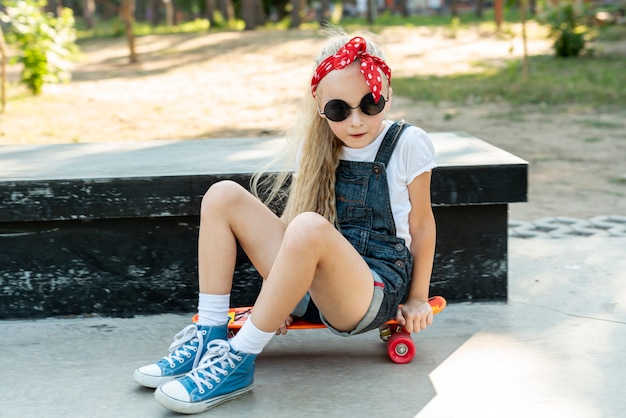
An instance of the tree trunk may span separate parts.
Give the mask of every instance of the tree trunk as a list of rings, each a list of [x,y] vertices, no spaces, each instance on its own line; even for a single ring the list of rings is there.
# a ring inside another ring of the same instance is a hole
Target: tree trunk
[[[214,27],[216,23],[215,20],[215,15],[214,17],[216,5],[215,4],[215,0],[205,0],[205,7],[206,17],[209,23],[209,28],[210,28]]]
[[[458,0],[451,0],[451,16],[454,17],[458,17]]]
[[[302,22],[302,0],[291,0],[292,7],[292,11],[291,15],[292,19],[291,24],[291,28],[295,29],[299,28]]]
[[[120,7],[120,16],[125,26],[125,30],[127,41],[129,48],[129,59],[131,64],[138,63],[138,58],[136,53],[135,44],[135,39],[133,30],[134,16],[135,4],[135,0],[122,0]]]
[[[330,0],[322,0],[321,2],[321,6],[320,13],[318,17],[318,20],[321,27],[326,27],[330,22]]]
[[[475,11],[476,17],[480,18],[483,16],[484,4],[484,0],[477,0],[476,3],[476,7]]]
[[[160,14],[160,10],[161,0],[149,0],[148,8],[149,14],[149,20],[152,27],[155,27],[159,25],[161,18]]]
[[[94,16],[95,12],[95,0],[82,0],[83,12],[83,17],[85,21],[86,27],[91,31],[95,26]]]
[[[228,22],[234,18],[234,12],[231,0],[219,0],[220,12],[221,13],[224,20],[224,21]]]
[[[503,20],[503,8],[504,0],[495,0],[494,3],[494,15],[496,27],[496,31],[500,33]]]
[[[174,10],[172,0],[162,0],[163,3],[166,10],[166,14],[165,12],[166,18],[166,24],[168,27],[174,25]]]
[[[520,8],[520,16],[522,28],[523,52],[523,71],[522,73],[524,82],[527,82],[529,78],[529,69],[527,44],[526,21],[526,12],[527,4],[526,0],[520,0],[519,6]]]
[[[256,18],[256,25],[261,26],[265,25],[266,21],[266,17],[264,8],[263,4],[263,0],[255,0]]]
[[[402,17],[409,17],[408,1],[406,0],[399,0],[399,9]]]
[[[6,96],[7,76],[6,65],[8,58],[8,50],[4,38],[2,28],[0,25],[0,57],[1,61],[0,72],[0,113],[4,113],[6,106]]]
[[[256,27],[256,0],[241,0],[241,17],[244,22],[245,26],[245,30],[254,30]]]
[[[377,1],[375,0],[368,0],[367,3],[367,20],[368,24],[374,24],[377,14]]]

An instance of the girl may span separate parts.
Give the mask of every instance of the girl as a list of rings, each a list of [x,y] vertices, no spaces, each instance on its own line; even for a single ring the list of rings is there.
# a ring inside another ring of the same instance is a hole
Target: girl
[[[256,357],[275,334],[285,333],[293,315],[320,320],[334,333],[347,336],[373,330],[394,316],[410,332],[419,332],[432,323],[432,309],[427,302],[435,245],[435,224],[430,201],[431,170],[435,167],[433,146],[427,135],[420,129],[384,119],[392,98],[391,73],[378,46],[362,37],[343,38],[331,43],[319,56],[296,137],[296,172],[292,180],[284,213],[280,219],[258,199],[233,182],[225,181],[213,185],[202,199],[199,238],[199,299],[197,324],[190,325],[175,336],[168,355],[156,363],[136,369],[134,379],[143,386],[158,387],[154,396],[164,407],[183,413],[199,413],[251,390]],[[227,339],[228,312],[237,241],[265,280],[250,318],[234,338]],[[286,182],[284,174],[274,181],[269,200],[278,197]]]

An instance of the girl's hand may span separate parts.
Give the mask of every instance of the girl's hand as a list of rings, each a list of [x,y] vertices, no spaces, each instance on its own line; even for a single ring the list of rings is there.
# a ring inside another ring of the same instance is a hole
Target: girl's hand
[[[433,313],[432,308],[427,300],[412,299],[408,299],[405,304],[398,308],[396,319],[400,325],[402,325],[409,333],[413,332],[417,333],[433,323]]]
[[[287,332],[287,327],[291,325],[293,321],[293,318],[290,314],[285,320],[281,326],[277,329],[275,334],[278,335],[285,335]]]

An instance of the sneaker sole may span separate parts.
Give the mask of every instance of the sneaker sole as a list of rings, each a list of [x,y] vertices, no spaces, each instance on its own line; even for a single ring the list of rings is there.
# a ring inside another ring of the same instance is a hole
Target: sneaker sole
[[[164,376],[166,377],[158,376],[154,376],[148,375],[141,373],[137,368],[133,375],[134,380],[139,384],[145,387],[152,388],[156,388],[162,384],[163,384],[176,379],[184,374],[173,376]]]
[[[206,401],[194,402],[185,402],[171,398],[161,391],[160,387],[156,390],[154,395],[156,400],[164,407],[173,411],[185,414],[194,414],[203,412],[230,400],[244,395],[252,390],[253,385],[249,386],[227,394],[216,397]]]

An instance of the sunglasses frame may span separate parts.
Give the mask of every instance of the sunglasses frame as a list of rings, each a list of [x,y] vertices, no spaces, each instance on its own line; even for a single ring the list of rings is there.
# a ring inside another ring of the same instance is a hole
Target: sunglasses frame
[[[349,118],[353,110],[360,109],[364,115],[373,116],[381,113],[384,109],[386,104],[389,100],[389,91],[386,98],[380,95],[379,104],[381,100],[383,103],[378,112],[370,114],[364,111],[364,107],[370,103],[364,103],[368,98],[372,100],[372,104],[377,105],[373,99],[372,93],[368,93],[364,95],[360,102],[358,106],[354,107],[349,106],[345,101],[338,99],[334,99],[327,102],[324,106],[324,111],[322,112],[318,107],[319,114],[325,116],[329,120],[335,122],[343,122]],[[326,110],[329,104],[335,102],[339,102],[344,105],[349,110],[343,119],[334,119],[329,116]]]

